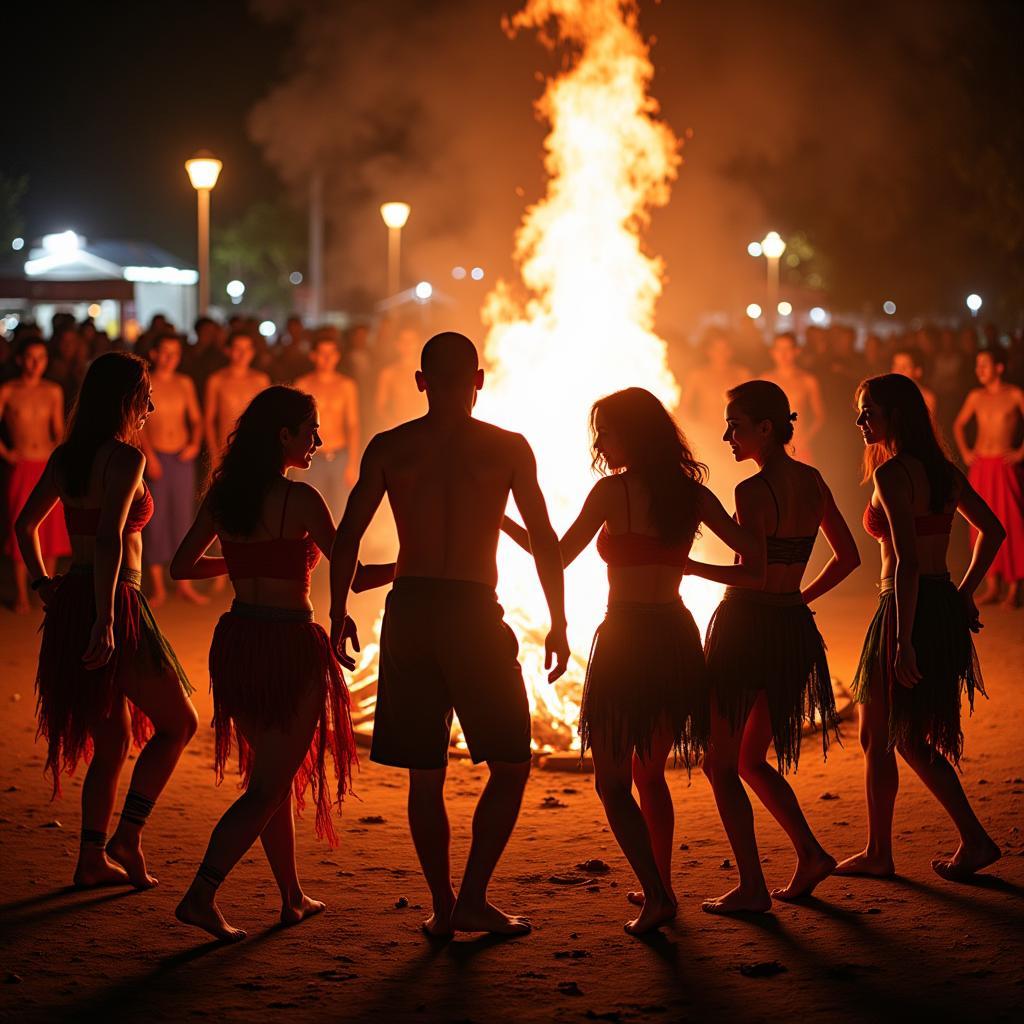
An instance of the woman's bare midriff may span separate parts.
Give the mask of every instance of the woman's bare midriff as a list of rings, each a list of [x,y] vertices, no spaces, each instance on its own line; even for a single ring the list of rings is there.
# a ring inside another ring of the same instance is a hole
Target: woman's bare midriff
[[[615,601],[656,604],[669,602],[678,598],[682,574],[680,568],[664,565],[645,565],[641,566],[628,566],[608,567],[609,589],[609,602]]]
[[[302,581],[261,578],[249,578],[231,581],[238,601],[248,604],[303,610],[312,610],[313,606],[309,598],[309,592]]]

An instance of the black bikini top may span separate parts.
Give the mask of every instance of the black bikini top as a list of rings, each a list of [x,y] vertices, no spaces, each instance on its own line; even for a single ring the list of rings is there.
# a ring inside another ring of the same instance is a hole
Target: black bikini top
[[[778,525],[781,519],[780,507],[775,492],[767,478],[759,474],[758,478],[768,487],[776,510],[776,531],[766,537],[766,560],[768,564],[805,564],[810,558],[817,535],[817,530],[813,535],[785,537],[777,536]]]

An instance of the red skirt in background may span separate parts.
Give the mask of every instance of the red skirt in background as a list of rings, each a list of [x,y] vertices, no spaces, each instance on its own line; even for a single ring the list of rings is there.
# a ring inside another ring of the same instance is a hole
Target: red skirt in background
[[[74,566],[61,578],[49,604],[45,608],[36,685],[38,734],[46,739],[48,747],[45,768],[52,776],[54,797],[60,794],[60,773],[73,774],[80,760],[90,761],[93,750],[92,733],[110,716],[123,696],[125,680],[164,675],[191,694],[192,690],[184,671],[166,639],[162,636],[141,588],[141,572],[123,567],[116,584],[113,605],[114,655],[104,667],[88,670],[82,660],[96,616],[93,570],[91,566]],[[140,748],[153,733],[153,725],[143,711],[129,701],[132,738]]]
[[[352,772],[357,763],[348,689],[324,628],[313,621],[312,611],[245,604],[236,600],[230,611],[221,616],[214,633],[209,659],[211,686],[214,701],[215,767],[218,782],[222,781],[234,742],[238,751],[238,769],[243,786],[249,783],[255,755],[238,728],[237,719],[254,723],[263,729],[286,730],[293,720],[298,703],[311,685],[323,693],[321,710],[306,757],[295,776],[293,788],[297,810],[303,810],[307,787],[316,806],[315,825],[317,837],[326,837],[331,846],[338,844],[331,813],[332,804],[340,810],[344,794],[351,791]],[[333,762],[336,785],[333,797],[328,783],[326,765],[328,753]]]
[[[9,533],[6,552],[20,563],[21,557],[14,531],[14,524],[32,491],[43,475],[47,461],[20,460],[11,467],[7,490],[7,506]],[[44,558],[54,558],[70,555],[71,547],[60,504],[59,502],[40,524],[38,530],[41,552]]]
[[[1024,470],[1020,464],[1010,465],[1001,457],[977,457],[970,467],[968,473],[969,482],[991,508],[1006,530],[1006,538],[992,564],[990,572],[998,574],[1006,581],[1011,582],[1024,579]],[[976,540],[977,532],[971,528],[971,544]]]

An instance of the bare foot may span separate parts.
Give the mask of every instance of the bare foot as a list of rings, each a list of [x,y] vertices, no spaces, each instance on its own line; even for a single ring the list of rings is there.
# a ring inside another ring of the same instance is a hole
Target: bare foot
[[[1001,859],[1001,849],[987,836],[986,841],[968,847],[962,843],[952,859],[946,860],[932,860],[932,866],[936,873],[946,880],[956,882],[968,880],[979,871]]]
[[[452,908],[444,909],[436,909],[422,924],[422,928],[427,937],[438,939],[453,937],[454,931],[452,925]]]
[[[489,903],[481,907],[468,908],[457,901],[451,917],[451,931],[482,932],[512,936],[527,935],[533,928],[528,920],[521,916],[507,915]]]
[[[836,870],[837,864],[835,859],[823,851],[811,860],[799,859],[794,875],[787,887],[771,890],[772,897],[785,901],[794,901],[811,895],[818,884]]]
[[[628,934],[639,936],[655,930],[676,917],[677,913],[677,903],[673,900],[669,899],[661,901],[648,900],[644,902],[642,911],[638,917],[627,922],[623,927]]]
[[[190,583],[183,581],[178,583],[177,588],[178,597],[190,603],[201,606],[206,605],[210,603],[210,598],[196,590]]]
[[[115,833],[105,848],[108,856],[124,868],[132,885],[136,888],[142,890],[153,888],[159,884],[158,880],[147,872],[146,865],[139,836],[132,839],[120,837]]]
[[[290,900],[283,905],[280,918],[283,925],[294,925],[309,917],[323,912],[326,908],[326,904],[307,897],[304,893],[300,893],[299,898],[295,901]]]
[[[645,901],[644,893],[641,889],[640,891],[631,891],[627,893],[627,900],[632,904],[643,908]],[[673,890],[669,890],[669,896],[672,903],[678,908],[678,900]]]
[[[763,913],[770,910],[772,901],[766,887],[758,891],[747,892],[738,886],[729,892],[718,898],[707,900],[702,903],[702,910],[708,914],[724,915],[744,913]]]
[[[84,856],[80,855],[73,878],[73,885],[78,888],[90,888],[95,887],[131,884],[127,872],[118,864],[111,861],[102,850],[98,850],[96,855],[91,854]]]
[[[200,898],[191,888],[176,908],[175,915],[180,922],[200,928],[223,942],[238,942],[246,937],[246,931],[229,926],[213,899]]]
[[[834,870],[835,875],[866,877],[891,878],[895,875],[894,863],[891,857],[885,858],[865,850],[838,863]]]

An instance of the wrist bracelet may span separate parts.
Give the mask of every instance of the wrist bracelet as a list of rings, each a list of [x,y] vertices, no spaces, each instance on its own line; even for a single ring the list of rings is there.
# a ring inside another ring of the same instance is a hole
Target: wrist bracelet
[[[38,591],[43,585],[51,581],[53,578],[47,575],[43,575],[30,583],[30,589],[34,592]]]

